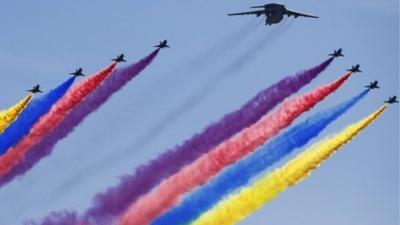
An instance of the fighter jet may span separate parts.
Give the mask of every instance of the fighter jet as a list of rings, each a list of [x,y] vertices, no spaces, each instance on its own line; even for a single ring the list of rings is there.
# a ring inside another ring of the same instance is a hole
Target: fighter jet
[[[397,100],[397,96],[392,96],[394,97],[389,97],[389,100],[383,102],[390,104],[399,103]]]
[[[158,45],[154,46],[154,47],[162,49],[163,48],[167,48],[171,47],[167,45],[167,40],[163,40],[165,41],[160,41],[160,43]]]
[[[83,71],[83,69],[81,68],[76,69],[78,70],[74,70],[76,71],[68,74],[72,75],[76,77],[80,76],[84,76],[86,75],[82,73]]]
[[[361,72],[359,73],[363,72],[360,70],[360,66],[358,63],[356,66],[352,66],[352,68],[347,70],[348,71],[354,73]]]
[[[126,60],[124,58],[124,54],[120,54],[122,55],[119,55],[115,58],[111,60],[114,61],[118,63],[121,62],[126,62]]]
[[[249,8],[260,9],[258,10],[244,12],[227,14],[229,15],[227,16],[246,15],[255,15],[258,17],[262,16],[260,15],[265,15],[266,17],[265,25],[270,25],[280,23],[283,19],[285,15],[289,17],[294,15],[294,18],[301,17],[315,18],[319,18],[319,17],[302,13],[286,9],[285,5],[274,3],[269,3],[271,4],[267,4],[260,6],[254,6]]]
[[[344,57],[344,55],[342,53],[342,49],[341,48],[337,50],[334,50],[334,53],[333,53],[328,56],[331,56],[335,58],[340,57]]]
[[[370,84],[366,86],[365,87],[371,90],[372,89],[379,89],[380,87],[378,85],[378,81],[373,81],[375,82],[370,82]]]
[[[34,86],[33,87],[33,88],[29,90],[26,91],[29,92],[30,92],[34,94],[37,93],[42,93],[42,91],[40,89],[40,85],[36,85]]]

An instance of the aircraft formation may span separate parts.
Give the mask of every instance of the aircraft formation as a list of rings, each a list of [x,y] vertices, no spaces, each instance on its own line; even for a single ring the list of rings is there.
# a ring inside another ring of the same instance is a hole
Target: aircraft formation
[[[254,15],[258,17],[262,16],[266,17],[265,21],[265,25],[270,25],[277,24],[281,22],[285,16],[297,18],[299,17],[314,18],[316,19],[320,17],[312,15],[287,9],[285,5],[277,3],[269,3],[264,5],[258,6],[251,6],[250,9],[258,9],[256,10],[227,14],[229,16],[250,15]],[[340,49],[334,51],[334,53],[328,55],[335,58],[340,57],[344,57],[342,52],[342,48],[338,48]],[[359,63],[346,71],[354,73],[361,73],[360,67]],[[379,88],[377,80],[370,83],[367,87],[371,89]],[[396,96],[394,96],[393,99],[391,98],[387,101],[384,102],[392,104],[394,103],[398,103],[396,100]],[[161,41],[160,43],[159,47],[161,45]]]
[[[83,74],[83,69],[80,67],[73,72],[69,73],[71,75],[76,77],[85,76],[85,74]],[[117,63],[126,62],[125,55],[123,54],[121,54],[116,57],[112,59],[111,60]],[[166,40],[162,40],[164,41],[160,41],[159,44],[154,46],[156,48],[162,49],[165,48],[169,48],[168,41]],[[40,89],[40,85],[36,85],[31,89],[26,91],[34,94],[41,93],[42,93],[42,90]]]
[[[328,55],[334,58],[343,57],[344,57],[342,48],[337,49],[339,50],[333,50],[335,51],[331,54]],[[159,44],[154,46],[156,48],[162,49],[171,47],[167,44],[167,40],[164,40],[159,42]],[[124,54],[121,54],[111,60],[117,63],[126,62]],[[36,85],[31,89],[26,91],[33,93],[33,94],[42,93],[42,90],[40,89],[40,85]],[[76,71],[69,74],[77,77],[81,76],[85,76],[85,74],[83,74],[83,70],[81,67],[75,70]],[[359,64],[358,64],[347,70],[348,71],[354,73],[361,73],[360,66]],[[377,89],[381,88],[378,85],[378,81],[375,81],[364,87],[371,89]],[[389,98],[389,100],[383,102],[388,103],[390,104],[397,103],[399,102],[396,100],[397,96],[394,96]]]

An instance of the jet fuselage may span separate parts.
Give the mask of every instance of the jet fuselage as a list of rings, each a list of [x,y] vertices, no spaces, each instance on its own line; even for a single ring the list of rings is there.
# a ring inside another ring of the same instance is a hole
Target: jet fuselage
[[[273,3],[272,4],[268,4],[264,6],[265,14],[267,18],[266,19],[266,24],[270,25],[280,23],[283,19],[286,12],[287,11],[284,5]]]

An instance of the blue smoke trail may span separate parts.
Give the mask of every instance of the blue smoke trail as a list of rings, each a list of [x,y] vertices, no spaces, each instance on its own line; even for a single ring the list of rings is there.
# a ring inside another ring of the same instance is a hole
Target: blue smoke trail
[[[152,225],[188,224],[221,200],[226,195],[240,187],[247,184],[253,177],[260,173],[268,167],[296,149],[301,147],[308,143],[311,139],[317,136],[322,130],[366,96],[369,90],[365,90],[356,96],[347,101],[342,103],[331,109],[317,113],[278,137],[269,142],[268,144],[243,160],[226,169],[221,174],[205,185],[186,197],[181,204],[167,212],[152,222]]]
[[[72,77],[66,81],[56,88],[51,90],[44,95],[38,98],[34,99],[31,103],[20,115],[18,119],[5,130],[3,134],[0,135],[0,156],[4,154],[9,148],[18,143],[18,141],[28,133],[30,129],[40,118],[42,116],[48,112],[53,104],[57,102],[67,91],[73,83],[76,77]]]

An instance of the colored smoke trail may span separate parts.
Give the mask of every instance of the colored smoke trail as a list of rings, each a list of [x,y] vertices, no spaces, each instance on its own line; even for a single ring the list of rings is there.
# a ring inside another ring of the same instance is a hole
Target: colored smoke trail
[[[50,111],[39,119],[30,130],[28,134],[16,145],[9,149],[6,154],[0,157],[0,176],[3,176],[7,173],[25,157],[26,152],[46,135],[59,125],[71,110],[72,109],[83,101],[93,90],[99,86],[104,79],[113,71],[117,64],[115,62],[93,75],[70,90],[52,107]]]
[[[59,126],[53,130],[27,152],[26,157],[14,168],[10,172],[0,179],[0,186],[11,181],[16,177],[23,174],[30,169],[43,158],[51,154],[52,150],[59,141],[66,137],[90,114],[95,111],[109,99],[113,94],[119,90],[149,65],[158,54],[159,50],[155,50],[150,54],[136,63],[122,68],[117,68],[97,89],[93,90],[91,94],[86,97],[83,102],[75,107],[64,119]]]
[[[76,212],[64,211],[60,212],[51,212],[49,217],[40,222],[41,225],[85,225],[85,224],[78,222],[78,216]],[[33,220],[28,220],[23,223],[23,225],[37,225],[40,224]],[[58,222],[62,220],[63,221],[62,223]]]
[[[71,77],[66,81],[56,88],[39,97],[34,99],[25,109],[20,115],[17,120],[5,129],[4,133],[0,135],[0,155],[4,154],[7,150],[18,142],[22,138],[26,135],[34,124],[44,115],[49,111],[53,104],[55,104],[67,91],[73,83],[76,77]]]
[[[132,204],[125,214],[121,218],[120,225],[143,225],[147,224],[164,212],[175,205],[181,198],[184,194],[205,183],[225,167],[229,166],[248,154],[277,134],[283,129],[288,126],[299,116],[303,113],[309,110],[319,102],[339,88],[351,75],[351,71],[338,79],[328,84],[300,96],[284,101],[277,110],[265,116],[256,123],[245,129],[241,133],[222,143],[207,153],[200,157],[195,161],[164,181],[155,189],[148,194],[141,197],[137,202]]]
[[[348,142],[375,120],[385,111],[388,105],[385,105],[378,110],[362,120],[345,128],[342,132],[311,147],[290,161],[285,165],[260,179],[250,186],[242,189],[239,193],[232,195],[220,202],[212,209],[204,214],[191,225],[227,225],[236,224],[273,199],[280,193],[304,179],[323,162],[327,159],[341,147]]]
[[[33,147],[34,151],[29,151],[26,159],[17,167],[22,174],[24,167],[28,166],[32,167],[35,163],[43,157],[49,154],[58,140],[65,137],[87,116],[92,112],[93,112],[109,99],[113,94],[125,86],[127,83],[138,75],[156,58],[160,50],[157,49],[139,61],[126,67],[116,69],[95,91],[85,99],[84,103],[78,106],[64,119],[63,123],[44,139],[45,141]],[[82,222],[75,211],[64,211],[62,212],[54,212],[45,218],[40,222],[29,221],[29,224],[54,225],[64,224],[73,225],[96,224],[98,223]],[[4,178],[1,183],[4,184]],[[22,168],[21,165],[25,165]],[[13,174],[16,171],[12,171]]]
[[[13,106],[6,110],[2,112],[0,112],[0,136],[8,126],[15,121],[20,114],[28,105],[31,101],[32,99],[32,95],[29,95],[23,99]]]
[[[44,157],[50,154],[56,143],[67,136],[79,123],[91,113],[96,110],[105,102],[106,102],[111,95],[120,89],[129,81],[141,72],[155,58],[159,51],[160,50],[156,50],[148,56],[136,63],[121,69],[117,69],[96,89],[79,105],[75,108],[67,116],[61,124],[49,134],[39,143],[29,151],[26,158],[17,166],[16,170],[11,171],[11,176],[7,175],[8,176],[4,179],[0,182],[4,184],[4,180],[9,180],[16,176],[25,172]]]
[[[219,121],[208,126],[203,132],[196,134],[182,144],[168,150],[158,157],[147,164],[137,168],[133,174],[122,177],[120,183],[95,197],[93,206],[87,212],[85,216],[86,220],[94,221],[98,224],[108,224],[128,208],[129,205],[137,200],[142,195],[149,192],[152,189],[162,180],[170,176],[178,171],[184,166],[190,163],[213,147],[230,137],[244,128],[249,126],[257,121],[280,102],[310,82],[329,66],[334,58],[330,58],[319,65],[313,68],[285,78],[262,91],[238,110],[226,115]]]
[[[313,138],[317,136],[321,131],[340,116],[347,112],[354,105],[366,96],[369,90],[366,90],[352,98],[328,110],[323,111],[311,116],[306,120],[270,141],[267,145],[253,153],[248,157],[238,162],[231,167],[229,167],[214,179],[198,189],[185,198],[180,204],[155,220],[151,225],[171,225],[169,224],[180,225],[187,224],[193,221],[216,204],[224,197],[238,188],[248,184],[250,180],[276,162],[296,149],[304,146]]]

